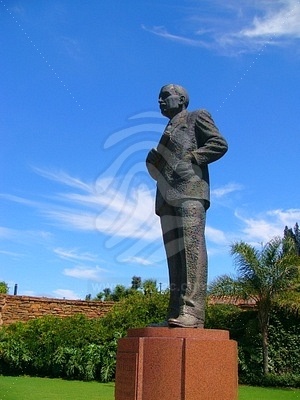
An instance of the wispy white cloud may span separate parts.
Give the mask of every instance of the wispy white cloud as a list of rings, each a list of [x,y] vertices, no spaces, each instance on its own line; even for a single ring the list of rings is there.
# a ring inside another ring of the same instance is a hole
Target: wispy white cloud
[[[98,230],[109,235],[114,238],[113,242],[117,237],[122,238],[132,237],[131,238],[147,240],[154,240],[160,238],[160,229],[157,216],[155,216],[153,207],[154,201],[152,192],[147,189],[148,188],[142,185],[132,189],[130,193],[119,192],[112,188],[108,194],[109,205],[105,200],[104,208],[97,217],[96,226]]]
[[[235,231],[231,230],[224,230],[216,229],[208,225],[206,227],[206,237],[208,245],[208,251],[210,255],[224,252],[228,253],[228,250],[231,243],[242,240],[253,245],[260,245],[266,243],[276,236],[283,237],[285,225],[289,228],[293,228],[296,222],[300,220],[300,209],[289,209],[285,210],[279,209],[256,213],[254,216],[249,216],[249,210],[235,211],[234,215],[240,226]],[[231,223],[236,227],[236,222],[234,221]]]
[[[34,238],[36,243],[41,242],[41,241],[45,242],[49,241],[52,237],[52,235],[50,232],[39,230],[23,230],[13,229],[5,227],[0,227],[0,239],[5,240],[9,240],[15,242],[24,244],[29,243],[30,243],[33,238]]]
[[[141,172],[145,173],[145,162],[136,163],[128,170],[126,175],[121,177],[102,175],[94,182],[85,182],[62,171],[51,171],[35,168],[35,172],[46,178],[59,183],[63,190],[33,203],[24,200],[23,204],[33,207],[53,225],[64,229],[100,233],[104,236],[104,244],[107,249],[119,249],[117,258],[119,262],[129,257],[141,256],[141,260],[146,258],[144,252],[147,247],[153,248],[153,242],[158,242],[161,247],[161,230],[159,224],[159,219],[154,212],[154,193],[151,185],[151,189],[144,183],[144,179],[136,178]],[[87,262],[100,263],[92,254],[80,252],[76,249],[67,249],[60,247],[54,250],[55,254],[61,258],[74,262]],[[8,199],[22,203],[22,199],[12,196]],[[127,240],[126,249],[122,244]]]
[[[18,259],[24,257],[24,254],[19,253],[10,251],[2,250],[0,250],[0,254],[8,256],[12,258]]]
[[[45,170],[36,169],[43,177],[56,181],[64,187],[64,193],[57,193],[46,201],[44,200],[32,202],[20,197],[7,195],[6,199],[38,209],[40,213],[53,223],[67,229],[73,229],[85,231],[98,231],[108,236],[123,238],[141,238],[145,240],[158,239],[160,230],[153,209],[154,205],[153,192],[144,184],[134,185],[134,178],[129,173],[125,180],[121,178],[108,179],[110,177],[99,178],[95,183],[86,183],[61,171],[57,173]],[[13,235],[13,231],[3,228],[0,235]],[[72,192],[68,189],[78,189]]]
[[[39,208],[40,212],[49,220],[63,228],[102,233],[105,238],[105,246],[110,249],[119,246],[120,252],[116,257],[119,262],[128,262],[149,265],[156,260],[162,261],[165,257],[162,247],[161,238],[161,229],[159,225],[159,219],[154,212],[154,193],[144,184],[137,185],[129,176],[122,180],[105,178],[100,178],[94,183],[86,183],[63,172],[58,174],[46,171],[41,171],[43,176],[58,182],[64,187],[64,192],[53,195],[51,201],[38,203],[34,201],[34,206]],[[264,243],[277,235],[282,236],[285,224],[290,227],[300,220],[300,212],[298,208],[288,210],[272,210],[250,217],[245,210],[236,212],[235,217],[239,222],[240,226],[238,231],[222,231],[207,224],[206,231],[207,240],[211,251],[215,251],[217,245],[224,249],[234,240],[243,240],[253,243]],[[77,264],[81,262],[95,264],[91,266],[77,266],[73,268],[66,268],[63,274],[82,279],[101,280],[106,270],[93,266],[100,262],[96,255],[86,252],[81,252],[77,249],[67,249],[60,247],[54,249],[54,253],[61,258]],[[212,196],[219,199],[243,189],[242,185],[235,183],[229,183],[212,191]],[[0,238],[13,238],[20,237],[20,232],[6,228],[0,226]],[[36,236],[37,232],[23,232],[23,241],[26,234]],[[42,231],[37,233],[47,239],[48,233]],[[12,196],[11,200],[19,202],[19,198]],[[31,202],[24,201],[24,204],[32,206]],[[122,246],[126,239],[126,247]]]
[[[274,7],[274,2],[268,2],[271,4],[265,5],[265,15],[261,16],[255,16],[250,26],[240,31],[241,35],[249,38],[277,36],[277,37],[284,36],[282,37],[300,38],[300,26],[299,22],[300,16],[300,4],[298,0],[287,0],[283,1],[278,1],[276,5],[278,7]]]
[[[294,226],[295,222],[300,220],[300,209],[286,209],[288,210],[276,209],[278,210],[273,210],[268,212],[268,216],[273,217],[283,226],[287,226],[290,227]]]
[[[139,249],[161,237],[158,217],[154,215],[154,184],[150,180],[147,173],[144,158],[147,151],[156,144],[157,132],[161,132],[165,126],[160,123],[161,115],[157,113],[143,113],[132,116],[133,125],[125,129],[120,130],[111,134],[104,143],[104,148],[109,149],[117,145],[119,149],[117,157],[103,170],[98,179],[92,182],[86,182],[79,178],[74,177],[61,170],[55,171],[39,168],[33,168],[35,172],[47,179],[60,183],[63,191],[40,203],[39,210],[50,222],[67,229],[95,232],[99,232],[106,237],[105,245],[109,248],[117,246],[124,240],[131,239],[139,243]],[[149,118],[153,118],[153,122],[141,123],[137,122],[140,118],[145,118],[145,114]],[[155,132],[155,142],[149,141],[149,132]],[[131,243],[126,249],[134,250]],[[131,145],[127,145],[129,136],[131,141]],[[136,256],[136,252],[130,256]],[[147,174],[147,179],[143,178]]]
[[[229,183],[221,187],[211,190],[211,193],[212,197],[219,198],[221,198],[227,195],[237,191],[241,191],[243,188],[243,186],[237,183]]]
[[[205,231],[206,236],[207,240],[213,243],[214,244],[223,245],[227,245],[229,244],[229,240],[228,237],[224,231],[219,230],[207,225]]]
[[[41,203],[39,205],[40,212],[55,224],[68,229],[73,229],[85,231],[98,231],[106,235],[115,238],[140,238],[144,240],[158,239],[160,230],[157,219],[154,214],[153,207],[154,201],[152,192],[145,186],[132,187],[127,191],[122,187],[117,187],[116,180],[113,186],[108,187],[105,192],[97,193],[97,186],[101,185],[100,180],[94,188],[95,192],[89,187],[86,193],[82,194],[77,193],[57,194],[54,202],[45,204]],[[67,204],[59,206],[59,202]]]
[[[27,206],[36,207],[40,204],[39,203],[35,201],[27,199],[23,197],[9,194],[1,193],[0,194],[0,198],[17,203],[22,204]]]
[[[287,210],[271,210],[263,214],[261,213],[253,217],[247,217],[238,212],[234,215],[245,225],[241,229],[241,233],[240,238],[246,241],[256,243],[265,243],[272,239],[273,237],[278,236],[283,237],[283,231],[285,226],[292,227],[294,226],[296,222],[300,220],[300,209],[289,209]]]
[[[85,231],[95,231],[95,222],[96,214],[85,211],[81,211],[75,208],[70,204],[68,208],[60,207],[54,204],[49,206],[45,208],[41,205],[41,212],[50,222],[52,224],[60,227],[66,229]]]
[[[65,186],[74,188],[82,190],[86,192],[94,191],[93,190],[93,186],[89,183],[84,182],[79,178],[73,177],[64,171],[62,170],[56,170],[44,169],[32,166],[32,170],[41,176],[48,179],[52,181],[55,181]]]
[[[78,267],[70,268],[66,268],[63,270],[63,274],[70,277],[98,282],[103,281],[103,277],[102,275],[107,272],[107,270],[97,267],[77,266]]]
[[[211,47],[209,43],[199,39],[182,36],[175,34],[169,32],[166,27],[162,26],[155,26],[151,28],[147,27],[144,25],[142,25],[142,29],[161,37],[165,39],[180,43],[185,45],[194,46],[204,47],[208,48]],[[196,34],[200,34],[199,30]]]
[[[90,253],[88,252],[79,252],[78,249],[70,249],[56,248],[52,251],[61,258],[72,262],[84,261],[88,261],[95,262],[98,260],[98,256]]]
[[[190,46],[198,46],[216,51],[222,52],[222,54],[229,55],[249,51],[257,51],[268,44],[280,46],[290,44],[296,41],[300,38],[300,4],[298,0],[259,1],[255,0],[251,2],[244,0],[238,2],[234,0],[223,1],[217,0],[202,1],[201,7],[186,7],[184,16],[181,20],[181,23],[173,24],[171,30],[166,26],[141,27],[145,30],[164,39]]]
[[[153,262],[148,259],[140,257],[134,256],[123,259],[122,261],[126,263],[132,263],[146,266],[147,265],[153,265]]]

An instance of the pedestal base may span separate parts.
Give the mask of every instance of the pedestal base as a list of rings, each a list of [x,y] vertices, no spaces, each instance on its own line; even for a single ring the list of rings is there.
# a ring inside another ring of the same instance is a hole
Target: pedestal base
[[[238,387],[237,368],[237,343],[229,339],[228,331],[187,328],[154,328],[132,329],[128,331],[128,337],[119,340],[117,358],[115,400],[236,400]]]

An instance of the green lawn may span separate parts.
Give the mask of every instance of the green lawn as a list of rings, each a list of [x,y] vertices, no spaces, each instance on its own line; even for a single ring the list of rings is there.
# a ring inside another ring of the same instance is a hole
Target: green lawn
[[[300,399],[300,390],[292,389],[287,389],[267,388],[263,388],[244,386],[239,386],[239,400],[296,400]]]
[[[95,382],[67,381],[59,379],[36,378],[22,377],[8,377],[0,376],[0,400],[91,400],[114,400],[114,384],[102,384]],[[283,389],[258,388],[254,387],[240,386],[239,391],[239,400],[300,400],[300,390]],[[211,399],[214,400],[223,400],[221,399]]]
[[[12,377],[0,376],[0,400],[88,400],[114,400],[114,383],[102,384],[95,382],[69,381],[58,379],[39,378],[29,377]]]

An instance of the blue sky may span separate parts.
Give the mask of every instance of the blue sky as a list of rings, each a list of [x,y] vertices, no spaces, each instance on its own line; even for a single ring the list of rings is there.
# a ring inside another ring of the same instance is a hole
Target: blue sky
[[[293,227],[300,220],[299,161],[300,130],[299,125],[300,93],[300,2],[293,0],[182,0],[98,1],[60,0],[44,1],[0,0],[0,47],[1,99],[0,122],[1,141],[0,158],[1,167],[0,196],[0,279],[9,283],[11,294],[16,283],[19,294],[50,297],[83,298],[89,293],[94,296],[106,287],[113,287],[119,283],[129,286],[133,275],[155,279],[166,288],[168,280],[167,270],[158,217],[154,215],[155,182],[148,176],[144,161],[149,149],[155,146],[167,122],[159,113],[157,99],[161,86],[168,83],[177,83],[185,86],[190,95],[190,109],[207,108],[230,145],[226,156],[210,166],[212,205],[208,212],[206,233],[209,257],[209,280],[223,273],[234,273],[234,265],[230,253],[230,242],[242,240],[259,245],[282,233],[285,226]]]

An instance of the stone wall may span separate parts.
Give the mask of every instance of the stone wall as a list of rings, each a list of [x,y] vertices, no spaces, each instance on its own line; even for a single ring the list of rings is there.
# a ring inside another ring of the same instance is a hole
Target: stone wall
[[[83,314],[90,318],[102,317],[112,308],[113,302],[91,301],[58,299],[41,297],[21,296],[6,295],[0,294],[0,325],[8,325],[14,322],[21,321],[25,322],[29,320],[47,315],[53,315],[61,317],[71,316],[77,314]]]

